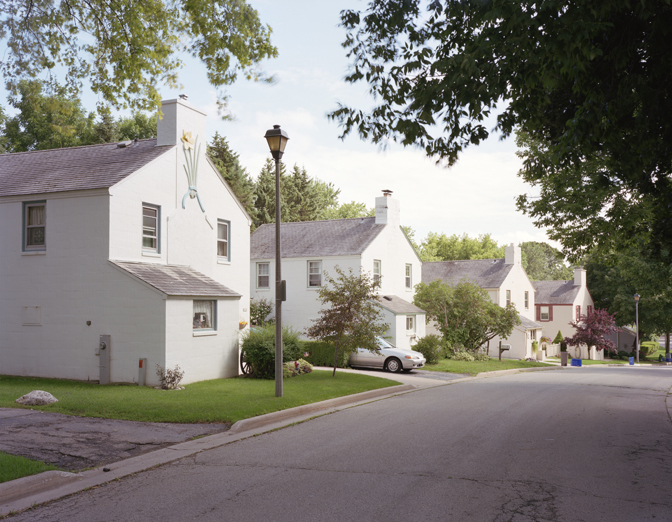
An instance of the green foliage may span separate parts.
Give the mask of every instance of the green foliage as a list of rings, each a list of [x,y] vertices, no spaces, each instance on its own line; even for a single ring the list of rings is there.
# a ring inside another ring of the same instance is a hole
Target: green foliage
[[[467,351],[457,350],[459,351],[454,351],[451,356],[450,359],[457,361],[466,361],[470,362],[475,360],[475,355]]]
[[[521,242],[522,265],[531,281],[556,280],[569,280],[573,278],[573,272],[571,268],[565,264],[564,258],[561,252],[544,242]]]
[[[645,341],[640,343],[640,357],[644,358],[650,356],[656,352],[660,349],[660,345],[656,342],[649,341]]]
[[[538,341],[534,340],[532,343],[532,350],[533,354],[537,354],[539,349],[539,345]]]
[[[253,298],[250,299],[250,320],[253,326],[264,326],[265,324],[274,322],[273,320],[267,321],[266,318],[272,313],[274,306],[270,300],[262,297],[257,299]]]
[[[564,337],[562,334],[561,330],[558,330],[558,332],[556,336],[553,341],[553,344],[559,344],[563,342],[564,338]]]
[[[283,378],[287,378],[302,375],[313,372],[313,366],[304,359],[300,359],[297,361],[291,361],[283,363]]]
[[[475,352],[496,336],[507,338],[512,332],[514,327],[520,323],[520,318],[513,304],[503,308],[492,302],[485,290],[469,281],[462,281],[453,287],[439,281],[434,281],[428,285],[422,282],[417,285],[414,304],[427,311],[427,319],[436,321],[445,341],[451,344],[457,342],[462,343],[469,352]]]
[[[206,2],[187,0],[144,0],[141,4],[108,0],[70,0],[66,2],[17,2],[13,0],[0,0],[0,34],[4,40],[3,74],[10,89],[15,88],[22,79],[39,77],[58,69],[65,72],[65,83],[75,92],[85,80],[105,104],[118,108],[130,108],[155,111],[160,105],[159,87],[163,84],[175,89],[178,85],[178,71],[184,64],[180,55],[184,51],[205,64],[209,83],[216,88],[234,83],[239,74],[250,80],[270,81],[258,67],[263,59],[277,56],[277,50],[270,42],[271,29],[260,22],[257,12],[243,0],[217,0]],[[218,101],[223,104],[226,98],[221,92]]]
[[[487,352],[480,351],[473,354],[474,360],[474,361],[489,362],[491,358],[490,357]]]
[[[426,364],[436,364],[442,356],[444,352],[443,340],[438,336],[434,334],[430,334],[418,340],[412,347],[413,350],[422,353],[426,360]]]
[[[267,325],[249,330],[243,340],[241,349],[244,351],[246,359],[252,367],[254,377],[265,379],[273,379],[275,376],[275,325]],[[289,327],[283,327],[282,335],[283,349],[283,362],[294,361],[298,359],[302,354],[302,348],[298,333]]]
[[[375,216],[375,208],[367,208],[365,204],[353,201],[349,203],[344,203],[334,207],[334,206],[325,209],[319,219],[329,220],[334,219],[345,219],[354,218],[371,217]]]
[[[309,355],[303,357],[309,362],[315,366],[331,366],[333,367],[335,354],[335,350],[334,346],[326,342],[318,341],[303,341],[303,348]],[[350,353],[340,353],[337,367],[342,368],[346,368],[348,364]]]
[[[425,240],[420,243],[418,251],[422,262],[435,261],[464,260],[477,259],[495,259],[504,257],[504,246],[500,246],[489,234],[482,234],[475,238],[470,238],[466,233],[461,236],[455,234],[450,236],[430,232]]]
[[[309,337],[329,343],[334,346],[334,376],[340,355],[348,356],[360,347],[374,352],[378,351],[377,337],[385,334],[390,325],[382,322],[383,316],[382,310],[377,300],[377,291],[380,286],[380,282],[374,282],[371,274],[363,271],[356,275],[351,269],[346,273],[337,266],[335,270],[337,275],[336,280],[324,272],[325,284],[321,288],[317,296],[322,305],[318,319],[313,319],[313,324],[306,332]]]

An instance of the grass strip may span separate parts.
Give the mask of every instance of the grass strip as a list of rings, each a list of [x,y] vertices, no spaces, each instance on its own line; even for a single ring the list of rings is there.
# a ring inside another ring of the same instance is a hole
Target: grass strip
[[[153,422],[192,423],[228,423],[294,407],[400,384],[387,379],[337,371],[334,378],[329,371],[314,371],[310,374],[284,379],[282,398],[275,397],[275,381],[239,377],[235,378],[204,381],[186,385],[184,390],[176,391],[161,390],[133,385],[102,385],[77,381],[14,376],[0,376],[0,407],[26,408],[14,403],[16,399],[33,390],[44,390],[55,396],[60,401],[46,406],[31,406],[27,408],[78,416]]]
[[[5,482],[51,470],[57,470],[55,466],[38,461],[32,460],[22,457],[0,452],[0,483]]]
[[[457,361],[450,359],[444,359],[433,365],[426,365],[423,370],[462,374],[468,374],[474,376],[484,372],[522,368],[541,367],[547,367],[550,365],[538,362],[504,359],[500,361],[491,357],[489,361]]]

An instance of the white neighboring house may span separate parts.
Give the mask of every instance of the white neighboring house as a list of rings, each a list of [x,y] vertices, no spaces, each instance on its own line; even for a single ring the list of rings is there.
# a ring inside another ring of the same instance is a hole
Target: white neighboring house
[[[513,333],[506,339],[502,339],[502,343],[511,344],[511,349],[502,353],[503,358],[523,359],[532,356],[532,341],[540,339],[542,325],[534,321],[535,299],[535,288],[522,266],[521,248],[512,244],[505,248],[505,259],[470,260],[425,262],[422,266],[422,282],[426,284],[439,280],[450,285],[456,285],[464,279],[476,284],[487,291],[492,301],[502,307],[510,303],[515,305],[521,320],[521,325],[514,327]],[[490,342],[490,356],[498,357],[499,338],[495,337]],[[437,332],[435,326],[428,326],[428,332]]]
[[[563,280],[555,281],[535,281],[535,298],[536,320],[543,326],[543,334],[553,340],[559,330],[563,337],[572,337],[575,333],[575,329],[570,325],[570,321],[578,321],[581,315],[588,315],[594,310],[594,302],[587,288],[586,277],[586,271],[581,266],[574,269],[574,279],[567,281]],[[597,351],[594,347],[589,350],[584,345],[581,349],[580,358],[603,360],[604,355],[602,350]],[[572,348],[567,349],[573,355],[580,355]]]
[[[138,382],[139,359],[147,358],[146,383],[157,384],[156,365],[185,370],[183,383],[238,375],[239,321],[249,322],[249,248],[251,219],[206,156],[206,115],[181,99],[164,101],[157,139],[0,155],[0,373],[8,374],[105,381],[103,356],[109,352],[109,379],[114,382]],[[101,336],[110,336],[102,357],[100,348]],[[185,169],[189,164],[192,160],[189,180]]]
[[[384,321],[390,325],[387,335],[391,337],[391,343],[401,348],[408,348],[425,334],[425,312],[412,304],[414,286],[420,279],[421,261],[400,226],[400,203],[391,196],[391,191],[383,191],[384,195],[375,199],[376,217],[303,222],[281,223],[282,276],[286,283],[286,300],[282,306],[282,321],[303,334],[318,316],[321,305],[316,296],[324,282],[324,272],[336,278],[335,267],[340,267],[346,274],[350,268],[357,275],[361,268],[380,280],[379,300],[384,312]],[[269,300],[275,307],[275,224],[265,224],[253,232],[251,239],[251,284],[250,291],[252,298]]]

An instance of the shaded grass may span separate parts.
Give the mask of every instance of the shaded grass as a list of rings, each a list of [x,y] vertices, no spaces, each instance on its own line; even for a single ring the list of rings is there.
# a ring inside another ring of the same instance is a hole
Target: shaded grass
[[[436,364],[432,365],[426,365],[423,370],[446,372],[451,373],[477,375],[484,372],[521,368],[542,367],[548,367],[548,364],[538,362],[504,359],[500,361],[491,357],[489,361],[457,361],[450,359],[443,359]]]
[[[0,451],[0,483],[5,482],[51,470],[57,470],[55,466],[38,461],[31,460],[23,457],[11,455]]]
[[[311,403],[400,384],[391,380],[363,375],[339,372],[333,377],[329,371],[315,371],[309,374],[283,380],[283,397],[275,398],[275,385],[273,380],[252,379],[243,377],[205,381],[186,385],[184,390],[178,391],[159,390],[135,385],[101,385],[77,381],[11,376],[0,376],[0,407],[15,407],[26,408],[14,402],[17,398],[36,389],[48,391],[60,401],[46,406],[31,406],[27,408],[79,416],[152,422],[193,423],[233,423],[240,420]]]

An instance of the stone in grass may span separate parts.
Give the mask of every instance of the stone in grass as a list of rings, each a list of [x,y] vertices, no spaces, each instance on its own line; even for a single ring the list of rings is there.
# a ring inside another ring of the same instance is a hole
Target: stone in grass
[[[25,405],[45,405],[53,403],[58,401],[53,395],[45,391],[39,390],[34,390],[29,393],[21,397],[14,402]]]

